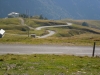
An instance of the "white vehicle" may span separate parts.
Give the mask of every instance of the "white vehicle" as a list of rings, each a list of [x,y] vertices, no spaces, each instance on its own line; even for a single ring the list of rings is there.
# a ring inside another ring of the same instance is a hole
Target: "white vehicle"
[[[0,32],[0,38],[2,38],[4,36],[5,30],[1,29]]]

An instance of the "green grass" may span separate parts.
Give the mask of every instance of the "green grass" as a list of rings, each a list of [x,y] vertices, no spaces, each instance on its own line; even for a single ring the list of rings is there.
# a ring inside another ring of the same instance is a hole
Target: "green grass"
[[[23,26],[21,25],[21,21],[17,18],[9,18],[5,19],[0,19],[0,28],[6,30],[12,30],[15,31],[13,30],[26,31],[28,29],[27,26]]]
[[[98,57],[93,58],[89,57],[74,56],[66,55],[43,55],[39,54],[29,55],[18,55],[8,54],[6,55],[0,55],[0,75],[5,75],[3,74],[12,75],[20,75],[18,74],[23,75],[92,75],[90,74],[95,75],[100,75],[100,58]]]
[[[27,37],[28,33],[28,29],[27,31],[18,30],[14,29],[16,30],[6,30],[5,37],[3,38],[11,37],[11,35],[15,35],[17,38],[18,34],[20,36],[26,35]],[[30,36],[32,34],[36,34],[37,36],[41,36],[49,33],[44,29],[43,29],[38,31],[34,30],[29,30]],[[8,36],[8,34],[9,34],[9,35]],[[12,37],[12,39],[13,39],[13,38]]]
[[[36,36],[42,36],[50,33],[45,29],[40,29],[42,30],[30,30],[30,34],[36,34]]]
[[[6,19],[0,19],[0,25],[20,25],[21,24],[19,19],[15,18],[8,18]]]
[[[47,20],[34,19],[25,19],[25,23],[30,26],[34,28],[41,26],[45,26],[58,25],[65,25],[67,23],[65,22],[59,21]]]
[[[10,35],[9,37],[9,34],[6,34],[5,37],[0,39],[0,43],[7,44],[11,44],[9,43],[16,44],[33,44],[37,45],[41,44],[52,45],[67,45],[65,46],[72,45],[79,45],[92,46],[95,41],[96,43],[97,44],[95,45],[100,46],[100,37],[99,39],[100,35],[96,35],[95,33],[95,35],[93,34],[87,35],[89,34],[81,34],[81,36],[78,35],[76,36],[66,38],[58,37],[60,38],[56,37],[51,37],[42,39],[34,38],[28,38],[28,35],[20,35],[22,36],[18,35]]]
[[[14,32],[14,30],[27,31],[28,28],[26,26],[16,25],[17,26],[11,25],[0,25],[0,29],[1,28],[5,30],[13,30]]]

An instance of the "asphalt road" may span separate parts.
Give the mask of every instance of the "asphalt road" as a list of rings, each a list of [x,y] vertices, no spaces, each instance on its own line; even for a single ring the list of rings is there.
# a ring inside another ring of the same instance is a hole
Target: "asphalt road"
[[[48,30],[46,30],[50,33],[42,36],[37,37],[39,38],[46,38],[55,34],[55,31]]]
[[[67,26],[71,26],[73,24],[71,23],[67,23],[67,25],[60,25],[48,26],[44,26],[38,27],[34,30],[42,30],[40,29],[45,28],[56,27],[60,27]],[[46,30],[50,33],[49,34],[41,36],[36,36],[39,38],[46,38],[55,34],[57,32],[50,30]]]
[[[51,45],[53,46],[49,45],[10,45],[0,44],[0,54],[9,54],[7,53],[14,54],[65,54],[72,55],[87,56],[92,56],[93,47],[87,46],[55,46]],[[100,47],[96,47],[95,55],[96,55],[100,56]]]
[[[56,27],[60,27],[67,26],[71,26],[73,24],[71,23],[67,23],[67,25],[60,25],[48,26],[44,26],[38,27],[34,30],[42,30],[40,29],[45,28]]]

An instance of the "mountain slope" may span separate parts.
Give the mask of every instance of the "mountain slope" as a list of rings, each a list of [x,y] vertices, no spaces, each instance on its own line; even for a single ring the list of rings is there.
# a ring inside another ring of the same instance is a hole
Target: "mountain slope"
[[[72,16],[74,17],[72,18],[81,19],[100,19],[100,0],[63,0],[63,2],[60,0],[58,0],[56,4],[60,5],[61,7],[68,11],[71,15]]]
[[[26,10],[30,11],[30,15],[38,15],[42,14],[43,16],[48,18],[51,19],[69,18],[78,19],[100,19],[100,9],[99,4],[100,6],[100,0],[62,0],[64,1],[60,0],[0,0],[0,17],[6,17],[8,13],[15,11],[16,12],[23,13],[27,13],[25,12]]]

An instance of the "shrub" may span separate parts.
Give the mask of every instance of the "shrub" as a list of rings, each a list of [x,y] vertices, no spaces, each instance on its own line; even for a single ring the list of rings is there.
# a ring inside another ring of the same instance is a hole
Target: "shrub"
[[[0,59],[0,61],[4,61],[4,59]]]
[[[25,28],[22,28],[21,31],[27,31],[29,29]]]
[[[87,22],[83,22],[82,25],[83,26],[89,26]]]

